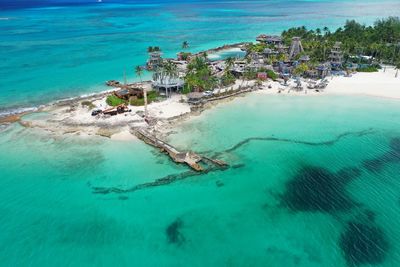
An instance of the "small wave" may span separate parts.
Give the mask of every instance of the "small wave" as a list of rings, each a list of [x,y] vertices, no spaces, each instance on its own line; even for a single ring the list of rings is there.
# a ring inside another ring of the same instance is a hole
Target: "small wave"
[[[70,102],[81,100],[92,97],[99,96],[103,94],[109,93],[114,91],[116,89],[108,89],[110,90],[105,90],[103,91],[84,94],[77,96],[65,98],[60,99],[49,102],[48,103],[32,107],[19,107],[3,109],[0,109],[0,118],[6,117],[19,114],[38,111],[38,110],[48,106],[60,104]]]
[[[28,112],[32,112],[36,111],[41,107],[29,107],[25,108],[21,108],[9,109],[1,111],[0,112],[0,118],[9,116],[16,115]]]

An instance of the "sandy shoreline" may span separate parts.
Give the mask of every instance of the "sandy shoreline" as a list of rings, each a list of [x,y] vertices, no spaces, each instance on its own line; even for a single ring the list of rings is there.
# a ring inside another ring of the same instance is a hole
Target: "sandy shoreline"
[[[352,75],[352,77],[335,77],[331,79],[326,91],[329,94],[336,94],[345,95],[349,94],[356,95],[366,95],[375,97],[379,97],[395,99],[400,99],[400,76],[396,78],[396,70],[392,67],[387,67],[385,71],[383,69],[378,72],[372,73],[357,73]]]
[[[194,110],[187,102],[186,95],[175,95],[162,101],[152,103],[148,106],[149,116],[153,121],[151,127],[144,121],[143,114],[144,107],[129,106],[132,112],[111,116],[91,116],[91,111],[86,107],[81,105],[82,101],[91,101],[95,107],[103,109],[108,107],[105,101],[109,90],[95,94],[78,98],[59,101],[41,108],[36,114],[46,114],[42,116],[31,118],[25,114],[16,114],[0,119],[0,123],[10,123],[18,121],[25,127],[41,128],[57,134],[96,135],[107,137],[117,141],[131,141],[137,139],[133,134],[133,129],[145,127],[161,135],[167,135],[179,121],[185,120],[196,114],[217,104],[235,98],[236,96],[229,96],[225,99],[214,101]],[[382,97],[396,99],[400,99],[400,77],[395,77],[396,70],[391,66],[375,73],[357,73],[349,77],[329,77],[329,85],[322,92],[306,89],[306,81],[302,82],[305,90],[298,92],[290,89],[294,81],[289,82],[289,86],[284,87],[281,83],[270,81],[264,82],[260,89],[249,93],[254,93],[266,95],[275,94],[319,96],[317,95],[366,95],[374,97]],[[242,86],[252,87],[255,81],[245,82],[238,80],[234,86],[219,91],[234,90]]]

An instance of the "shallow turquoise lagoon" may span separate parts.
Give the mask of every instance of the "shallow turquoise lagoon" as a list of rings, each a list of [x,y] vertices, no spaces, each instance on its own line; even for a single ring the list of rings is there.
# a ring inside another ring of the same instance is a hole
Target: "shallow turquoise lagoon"
[[[0,213],[0,242],[5,245],[0,252],[1,266],[281,266],[397,266],[400,262],[400,228],[396,225],[400,218],[400,125],[399,101],[359,96],[297,96],[253,94],[217,106],[178,126],[177,132],[169,137],[170,142],[181,148],[189,148],[227,161],[231,168],[193,176],[185,166],[175,165],[165,156],[139,142],[118,142],[98,137],[58,136],[14,125],[2,129],[0,135]],[[172,179],[180,174],[182,179],[169,184],[133,191],[134,187],[168,175]]]

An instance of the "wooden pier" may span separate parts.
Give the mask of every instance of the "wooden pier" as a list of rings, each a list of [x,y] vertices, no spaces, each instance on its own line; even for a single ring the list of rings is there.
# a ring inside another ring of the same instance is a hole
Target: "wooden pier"
[[[167,153],[171,158],[174,161],[178,163],[186,164],[196,171],[200,172],[203,171],[203,167],[199,163],[204,160],[208,160],[214,164],[223,167],[229,165],[221,160],[213,159],[207,157],[203,157],[191,151],[182,152],[178,150],[174,147],[167,143],[159,139],[149,132],[144,129],[139,129],[134,131],[138,138],[142,140],[146,143],[154,147],[159,148],[163,152]]]

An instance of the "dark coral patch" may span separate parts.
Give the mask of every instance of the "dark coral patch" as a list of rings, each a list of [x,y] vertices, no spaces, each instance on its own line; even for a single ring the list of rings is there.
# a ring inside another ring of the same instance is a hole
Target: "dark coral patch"
[[[397,153],[400,153],[400,138],[393,138],[390,143],[390,146],[391,150]]]
[[[346,229],[340,238],[340,246],[344,254],[346,260],[349,266],[357,266],[363,264],[377,264],[381,263],[385,260],[385,256],[389,246],[388,242],[382,230],[376,226],[372,225],[354,222],[349,222]]]
[[[289,209],[296,211],[309,211],[313,212],[317,211],[330,213],[338,211],[345,211],[350,209],[356,204],[348,197],[345,187],[352,179],[360,175],[360,170],[353,168],[346,168],[337,173],[333,173],[326,169],[320,167],[306,166],[299,170],[296,176],[286,184],[286,190],[282,197],[282,201]]]
[[[183,221],[179,218],[176,220],[167,227],[166,232],[167,238],[169,243],[174,244],[180,245],[181,244],[186,240],[180,231],[183,226]]]
[[[383,158],[378,158],[374,159],[364,160],[363,165],[363,167],[367,169],[368,171],[373,172],[380,172],[383,168],[385,162],[381,159]]]
[[[215,182],[217,187],[221,187],[225,185],[224,184],[222,181],[218,180]]]
[[[232,169],[237,169],[245,167],[245,164],[234,164],[236,165],[232,165]]]
[[[364,215],[369,222],[374,222],[376,217],[376,213],[370,210],[365,210],[364,213]]]
[[[366,160],[363,162],[363,166],[369,171],[374,172],[380,172],[386,164],[391,163],[396,163],[400,162],[400,138],[393,138],[390,143],[390,150],[384,154],[376,158],[372,159]]]

